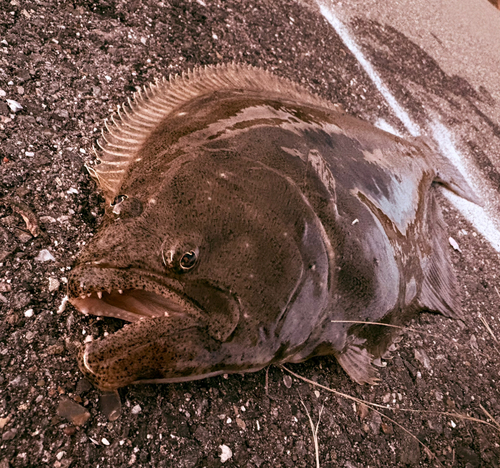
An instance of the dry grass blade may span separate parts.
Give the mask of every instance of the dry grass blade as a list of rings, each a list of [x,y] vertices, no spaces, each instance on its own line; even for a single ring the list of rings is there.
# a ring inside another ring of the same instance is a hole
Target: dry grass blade
[[[325,386],[299,375],[280,364],[280,367],[291,375],[299,379],[312,385],[323,389],[334,394],[360,404],[365,404],[382,417],[388,420],[398,427],[421,445],[429,456],[433,458],[439,466],[443,466],[434,453],[413,434],[397,422],[377,409],[378,408],[387,410],[396,411],[432,414],[437,414],[478,423],[486,425],[500,432],[500,425],[480,404],[481,408],[494,423],[492,424],[474,417],[467,416],[456,413],[452,413],[428,410],[419,410],[387,407],[382,405],[366,401],[338,391]]]
[[[304,377],[297,374],[285,367],[281,365],[281,368],[297,378],[318,387],[342,397],[356,402],[361,404],[365,404],[369,406],[377,413],[382,417],[388,420],[405,432],[405,433],[418,442],[424,449],[436,462],[439,466],[444,467],[435,454],[413,434],[397,422],[380,411],[374,408],[377,407],[388,409],[380,405],[365,401],[344,393],[336,391]]]
[[[491,336],[495,343],[494,347],[498,354],[500,354],[500,350],[497,345],[499,344],[499,342],[493,331],[486,320],[482,315],[480,312],[478,315],[481,321]]]
[[[377,408],[394,411],[425,414],[435,414],[443,416],[447,416],[467,421],[479,423],[500,431],[500,425],[490,416],[489,416],[496,424],[487,423],[489,422],[474,417],[465,415],[455,412],[445,412],[433,410],[424,410],[404,408],[396,408],[362,400],[347,394],[331,389],[297,374],[282,365],[280,367],[288,372],[292,375],[306,382],[318,387],[326,390],[337,395],[356,402],[365,404],[369,406],[373,409]]]
[[[310,423],[312,434],[315,450],[316,468],[320,468],[319,453],[318,431],[322,413],[324,408],[324,404],[321,408],[319,414],[318,421],[315,427],[311,416],[299,393],[300,401],[305,410]]]
[[[478,314],[480,319],[484,325],[487,330],[490,334],[496,343],[498,343],[498,340],[493,332],[485,318],[480,314]]]
[[[439,336],[423,330],[419,330],[409,327],[399,326],[397,325],[377,322],[361,321],[347,320],[331,320],[332,323],[348,323],[364,325],[370,325],[383,326],[397,329],[406,331],[410,331],[415,333],[428,335],[429,336],[436,337]]]
[[[498,429],[500,432],[500,423],[498,423],[494,417],[480,404],[479,406],[480,406],[482,410],[486,415],[489,419],[490,418]]]

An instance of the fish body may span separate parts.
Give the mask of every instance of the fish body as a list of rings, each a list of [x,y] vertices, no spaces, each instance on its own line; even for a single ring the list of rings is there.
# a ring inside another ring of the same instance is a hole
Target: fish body
[[[405,141],[344,113],[340,108],[285,80],[259,69],[240,65],[226,65],[193,72],[187,76],[155,85],[130,104],[131,109],[106,134],[100,163],[90,169],[107,198],[105,219],[96,236],[82,252],[69,278],[68,293],[71,303],[84,313],[116,317],[131,322],[114,334],[86,345],[79,355],[79,367],[96,386],[107,391],[138,382],[181,382],[224,373],[256,371],[272,363],[299,362],[318,355],[333,355],[355,382],[374,383],[377,375],[371,363],[389,348],[393,328],[352,322],[402,324],[421,310],[433,310],[454,318],[461,315],[441,217],[435,194],[436,182],[475,202],[474,194],[457,171],[422,140]]]

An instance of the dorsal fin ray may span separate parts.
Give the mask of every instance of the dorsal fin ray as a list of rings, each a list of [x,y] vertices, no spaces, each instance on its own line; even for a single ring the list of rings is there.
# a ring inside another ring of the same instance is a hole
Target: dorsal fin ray
[[[118,192],[131,163],[138,160],[138,153],[152,131],[177,108],[192,99],[219,90],[240,90],[269,92],[281,95],[288,100],[293,100],[338,111],[341,107],[331,103],[308,91],[301,86],[285,78],[278,77],[267,71],[253,66],[232,63],[212,66],[199,67],[185,73],[156,81],[136,92],[133,100],[128,99],[128,103],[118,107],[116,113],[105,123],[106,131],[98,145],[102,152],[98,158],[99,164],[87,168],[92,177],[97,180],[108,203],[112,203]]]

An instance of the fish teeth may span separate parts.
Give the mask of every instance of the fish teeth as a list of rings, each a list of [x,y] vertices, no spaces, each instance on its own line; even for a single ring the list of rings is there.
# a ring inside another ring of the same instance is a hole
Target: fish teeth
[[[87,297],[91,297],[92,293],[87,293],[86,297],[87,295]]]
[[[102,293],[103,292],[99,291],[97,293],[98,298],[101,299],[102,299]]]
[[[123,294],[123,290],[119,289],[118,292],[119,294]]]
[[[107,290],[108,294],[111,294],[112,290],[113,289],[109,288]]]

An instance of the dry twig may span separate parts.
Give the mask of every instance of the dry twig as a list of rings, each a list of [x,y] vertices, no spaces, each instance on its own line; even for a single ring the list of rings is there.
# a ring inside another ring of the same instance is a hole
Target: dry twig
[[[308,410],[299,393],[299,397],[302,404],[305,410],[310,423],[312,434],[315,450],[316,468],[320,468],[319,453],[318,431],[322,413],[324,408],[323,404],[319,412],[318,421],[315,427],[311,416]]]

